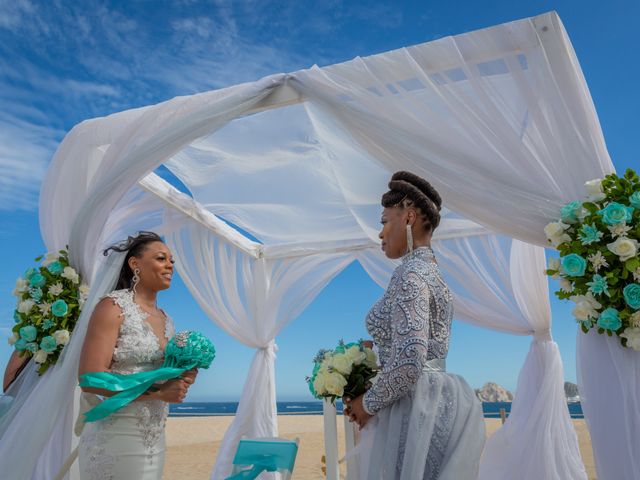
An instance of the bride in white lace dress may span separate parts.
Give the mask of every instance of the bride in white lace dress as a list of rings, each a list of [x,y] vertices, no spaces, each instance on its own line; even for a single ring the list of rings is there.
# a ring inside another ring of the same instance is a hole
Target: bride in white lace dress
[[[348,402],[345,412],[362,427],[367,425],[360,454],[361,478],[371,479],[436,480],[475,480],[485,439],[484,421],[480,402],[462,377],[446,373],[445,360],[448,350],[453,309],[452,296],[440,273],[430,242],[432,233],[439,223],[441,202],[440,196],[426,180],[407,172],[396,172],[389,184],[390,191],[382,197],[383,212],[380,236],[384,253],[391,259],[402,258],[402,263],[395,270],[386,291],[367,315],[366,326],[378,349],[381,372],[373,386],[363,395]]]
[[[156,234],[142,231],[138,236],[129,238],[125,243],[110,248],[118,252],[127,252],[116,289],[99,302],[92,315],[85,340],[80,361],[79,374],[104,371],[122,374],[128,374],[156,369],[162,365],[165,345],[174,334],[173,322],[156,304],[157,291],[169,288],[173,272],[173,258],[168,248]],[[79,455],[81,478],[85,480],[158,480],[162,478],[165,450],[164,432],[169,403],[182,402],[190,385],[194,382],[197,371],[188,371],[180,378],[156,385],[128,405],[102,420],[85,424],[80,440]],[[114,394],[106,390],[83,388],[83,398],[89,404],[100,402],[100,397]]]

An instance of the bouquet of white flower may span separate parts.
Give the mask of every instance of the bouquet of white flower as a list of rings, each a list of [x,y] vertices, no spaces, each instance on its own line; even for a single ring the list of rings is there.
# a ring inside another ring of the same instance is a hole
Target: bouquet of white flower
[[[589,198],[583,202],[576,200],[562,207],[560,221],[547,224],[545,230],[549,243],[560,251],[560,259],[550,259],[546,274],[560,280],[560,290],[555,293],[561,299],[571,299],[576,305],[572,312],[586,334],[593,327],[601,334],[605,332],[610,336],[614,333],[619,336],[622,345],[640,351],[640,257],[638,253],[638,241],[640,237],[640,177],[629,168],[622,178],[614,174],[585,183]]]
[[[52,253],[36,258],[36,262],[42,261],[40,267],[29,269],[22,277],[18,278],[13,293],[18,299],[17,307],[14,313],[15,324],[12,329],[13,334],[9,339],[9,344],[14,346],[22,355],[32,356],[35,362],[39,365],[38,372],[41,376],[51,365],[55,364],[63,348],[67,344],[88,293],[88,286],[81,283],[80,275],[69,265],[68,254],[64,249],[57,253]]]
[[[333,402],[338,398],[346,397],[355,398],[365,392],[368,384],[375,376],[378,370],[376,354],[362,341],[345,344],[342,339],[334,350],[320,350],[314,359],[314,368],[311,376],[306,378],[310,390],[313,396],[319,399],[328,398]]]

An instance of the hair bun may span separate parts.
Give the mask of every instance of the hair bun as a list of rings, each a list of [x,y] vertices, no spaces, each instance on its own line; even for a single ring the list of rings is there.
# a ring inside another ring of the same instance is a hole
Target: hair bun
[[[442,201],[440,196],[431,184],[426,180],[413,173],[406,171],[398,171],[392,175],[391,181],[404,181],[414,186],[431,200],[436,206],[439,211],[441,209]]]

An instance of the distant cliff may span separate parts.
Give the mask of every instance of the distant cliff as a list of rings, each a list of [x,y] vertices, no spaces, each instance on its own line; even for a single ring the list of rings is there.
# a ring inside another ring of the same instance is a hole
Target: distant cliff
[[[492,382],[488,382],[481,388],[475,390],[476,396],[483,402],[511,402],[513,399],[513,394],[504,388],[497,384]]]
[[[569,382],[565,382],[564,385],[565,397],[566,395],[567,400],[572,401],[579,401],[579,394],[578,387],[576,384]]]

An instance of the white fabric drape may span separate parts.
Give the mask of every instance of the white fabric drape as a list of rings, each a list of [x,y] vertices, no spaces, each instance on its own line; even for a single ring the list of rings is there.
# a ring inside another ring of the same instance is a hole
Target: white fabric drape
[[[562,204],[583,196],[583,182],[613,170],[587,87],[560,19],[554,13],[435,41],[341,64],[297,72],[292,77],[291,84],[328,115],[335,118],[356,142],[389,171],[407,169],[428,178],[447,202],[449,208],[494,230],[539,245],[546,245],[543,228],[549,220],[556,217]]]
[[[124,258],[124,254],[111,254],[99,270],[91,286],[90,294],[79,318],[70,341],[63,351],[57,364],[35,382],[29,380],[36,379],[37,374],[32,364],[19,377],[25,377],[26,382],[18,387],[11,409],[0,420],[0,463],[5,477],[14,480],[48,480],[54,477],[61,467],[70,451],[73,414],[74,391],[77,384],[77,374],[80,355],[89,320],[95,306],[101,298],[115,287]]]
[[[239,440],[243,437],[277,437],[275,377],[274,368],[276,348],[274,340],[277,334],[309,304],[329,281],[352,261],[348,254],[341,253],[277,259],[254,258],[243,253],[192,220],[169,213],[166,225],[171,227],[166,237],[167,243],[177,259],[177,271],[200,306],[215,323],[243,344],[257,349],[240,400],[235,419],[226,433],[219,450],[212,480],[226,478],[231,472],[231,463]]]
[[[640,478],[640,459],[638,455],[638,445],[640,445],[640,355],[636,351],[621,346],[617,337],[609,337],[605,334],[601,335],[592,330],[586,335],[579,331],[577,341],[577,368],[579,393],[582,407],[591,437],[594,456],[596,461],[597,479],[633,480]]]

